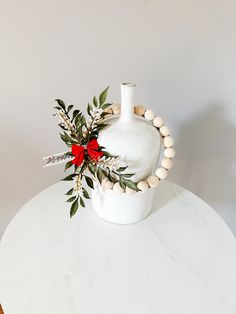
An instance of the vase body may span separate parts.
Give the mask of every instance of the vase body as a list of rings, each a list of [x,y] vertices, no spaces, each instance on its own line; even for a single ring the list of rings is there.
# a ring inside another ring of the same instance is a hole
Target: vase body
[[[131,179],[134,181],[140,181],[153,173],[156,167],[159,158],[160,146],[160,139],[159,132],[150,124],[142,119],[134,117],[134,113],[133,93],[135,85],[131,83],[123,83],[121,86],[121,113],[119,118],[110,121],[110,126],[105,129],[99,134],[98,141],[100,145],[105,147],[107,151],[114,155],[119,156],[119,159],[123,164],[128,166],[126,173],[136,173]],[[92,204],[95,211],[99,216],[105,220],[113,223],[124,224],[136,223],[146,217],[150,212],[152,208],[153,200],[155,189],[151,188],[144,192],[139,192],[129,196],[125,193],[117,194],[112,190],[105,190],[98,182],[92,192]]]

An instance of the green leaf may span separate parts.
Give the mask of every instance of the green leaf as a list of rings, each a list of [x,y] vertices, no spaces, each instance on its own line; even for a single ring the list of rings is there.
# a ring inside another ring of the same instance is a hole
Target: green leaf
[[[77,109],[73,111],[72,118],[72,123],[73,121],[77,115],[81,113],[79,109],[78,111]]]
[[[83,134],[82,127],[84,126],[80,125],[76,127],[78,128],[77,129],[78,136],[81,140],[83,138]]]
[[[119,181],[120,186],[125,190],[126,186],[123,181]]]
[[[61,133],[60,132],[60,136],[62,140],[63,141],[67,144],[65,137],[65,135]]]
[[[69,112],[73,107],[73,105],[69,105],[67,109],[67,113],[69,113]]]
[[[83,207],[85,207],[85,204],[83,199],[81,197],[80,200],[80,205]]]
[[[122,177],[129,178],[133,176],[135,174],[122,174]]]
[[[56,110],[61,110],[61,107],[59,106],[55,106],[52,108],[58,109]]]
[[[75,174],[71,174],[67,176],[63,179],[61,180],[64,181],[72,181],[75,175],[76,177],[76,174]]]
[[[122,172],[128,168],[128,166],[124,166],[126,167],[121,167],[118,169],[117,170],[118,172]]]
[[[130,180],[127,180],[122,178],[122,182],[128,187],[133,190],[138,191],[140,190],[137,188],[137,184]]]
[[[66,202],[73,202],[76,198],[78,196],[73,196],[69,198]]]
[[[68,131],[67,130],[63,124],[61,123],[59,125],[64,131]]]
[[[106,177],[108,176],[108,174],[106,170],[104,169],[102,169],[103,176]]]
[[[105,103],[109,87],[108,87],[103,91],[102,91],[99,97],[99,102],[101,107],[104,103]]]
[[[108,179],[112,182],[115,183],[116,181],[114,177],[109,173],[108,175]]]
[[[93,108],[89,102],[87,106],[87,111],[88,115],[91,115],[91,110],[92,112]]]
[[[81,174],[86,170],[87,166],[87,165],[84,161],[81,167],[80,165],[80,168],[79,173]]]
[[[84,176],[87,184],[90,188],[94,189],[93,181],[90,177],[86,176]]]
[[[116,157],[118,156],[113,156],[113,155],[106,151],[103,151],[104,156],[109,157]]]
[[[60,136],[62,140],[66,143],[68,141],[66,139],[65,132],[61,133],[60,132]]]
[[[60,99],[55,99],[55,100],[61,108],[65,111],[66,111],[66,107],[64,102]]]
[[[78,144],[78,142],[74,140],[65,132],[63,133],[65,134],[60,134],[62,140],[67,144]]]
[[[95,107],[98,107],[98,101],[96,97],[94,95],[93,99],[93,103]]]
[[[86,120],[83,114],[82,117],[82,125],[85,125],[86,124]]]
[[[64,195],[72,195],[74,190],[74,188],[72,188]]]
[[[96,130],[99,131],[100,131],[106,127],[110,125],[108,124],[102,123],[98,125],[97,124]]]
[[[90,199],[90,197],[87,191],[83,188],[82,191],[83,189],[83,195],[86,199]]]
[[[101,184],[103,176],[102,170],[103,169],[99,168],[98,167],[97,172],[96,174],[98,179],[100,183]]]
[[[65,170],[66,172],[68,168],[69,169],[72,165],[73,166],[72,162],[70,161],[66,163],[65,166]]]
[[[90,171],[94,176],[95,174],[95,166],[91,164],[88,164],[88,167]]]
[[[74,216],[78,209],[78,199],[77,199],[72,203],[70,211],[70,219],[73,215]]]
[[[109,115],[111,114],[108,112],[102,112],[101,114],[101,118],[105,118],[108,114]]]
[[[76,116],[74,120],[74,122],[77,128],[78,127],[81,125],[82,119],[81,115],[80,114],[76,115]]]
[[[102,109],[105,109],[113,104],[110,103],[106,103],[101,106]]]

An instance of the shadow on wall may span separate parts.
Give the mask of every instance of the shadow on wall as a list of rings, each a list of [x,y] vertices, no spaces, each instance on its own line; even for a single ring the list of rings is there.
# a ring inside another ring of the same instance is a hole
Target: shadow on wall
[[[177,153],[175,167],[172,178],[179,184],[184,186],[201,197],[216,209],[236,235],[236,178],[235,171],[236,149],[235,141],[236,137],[236,128],[227,120],[224,107],[219,105],[211,105],[208,109],[192,119],[181,128],[176,143],[176,147]]]

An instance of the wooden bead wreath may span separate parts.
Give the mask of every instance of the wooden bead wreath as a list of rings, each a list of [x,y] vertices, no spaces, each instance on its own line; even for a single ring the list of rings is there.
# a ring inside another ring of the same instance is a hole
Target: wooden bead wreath
[[[138,106],[134,106],[134,113],[138,116],[142,117],[154,126],[158,130],[163,142],[164,148],[163,157],[160,163],[161,167],[157,168],[154,175],[151,175],[141,181],[137,182],[137,187],[140,191],[136,191],[127,187],[123,189],[118,182],[114,184],[107,179],[107,178],[102,181],[102,185],[105,189],[112,190],[118,194],[125,193],[128,195],[132,195],[138,192],[144,192],[151,188],[157,187],[160,181],[166,179],[168,174],[168,170],[172,168],[173,164],[173,159],[175,155],[175,149],[173,148],[174,140],[170,135],[170,131],[168,127],[164,123],[163,119],[159,116],[157,116],[153,110],[149,109],[145,109],[145,107],[141,105],[136,105]],[[120,104],[114,104],[114,105],[104,110],[106,112],[109,114],[108,119],[114,115],[116,116],[120,114],[121,106]]]
[[[55,115],[60,118],[59,127],[63,130],[60,134],[62,141],[69,147],[69,151],[56,154],[45,157],[45,166],[55,165],[61,163],[65,163],[65,171],[73,168],[73,172],[65,177],[63,181],[73,181],[74,185],[65,195],[68,197],[67,202],[71,203],[70,214],[71,218],[76,213],[79,206],[85,207],[85,200],[90,198],[87,187],[94,188],[93,180],[98,180],[102,187],[120,194],[124,193],[128,195],[132,195],[137,192],[144,192],[150,188],[156,187],[160,181],[166,178],[169,170],[173,164],[173,158],[175,155],[175,151],[172,146],[174,142],[171,136],[168,128],[164,125],[163,120],[150,109],[146,110],[143,106],[134,106],[134,114],[145,119],[155,127],[160,132],[164,147],[164,157],[161,161],[161,166],[157,168],[154,175],[149,176],[145,179],[138,182],[133,182],[130,178],[135,174],[127,173],[127,167],[120,164],[118,156],[114,156],[105,150],[105,147],[100,146],[97,140],[100,131],[109,125],[104,122],[120,113],[120,105],[106,102],[108,87],[99,95],[98,100],[94,95],[92,104],[88,103],[87,110],[88,115],[87,119],[79,109],[73,110],[73,105],[66,106],[64,102],[60,99],[56,99],[57,104],[55,107],[56,111]],[[86,185],[82,184],[86,181]]]

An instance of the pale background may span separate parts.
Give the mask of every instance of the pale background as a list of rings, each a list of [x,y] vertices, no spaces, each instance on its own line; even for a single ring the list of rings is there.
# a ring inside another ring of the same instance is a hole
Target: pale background
[[[59,180],[64,175],[62,167],[42,169],[41,157],[65,149],[58,135],[57,122],[52,116],[53,99],[60,98],[83,109],[92,96],[107,86],[111,86],[110,99],[119,101],[119,86],[121,81],[134,81],[137,85],[137,99],[139,103],[145,103],[163,116],[174,133],[177,153],[175,166],[171,174],[170,179],[194,192],[214,207],[236,234],[236,144],[236,94],[235,90],[236,76],[236,17],[236,0],[178,0],[135,1],[127,0],[100,1],[44,0],[37,1],[27,0],[0,0],[0,132],[1,147],[0,206],[0,235],[19,208],[33,196],[43,189]]]

